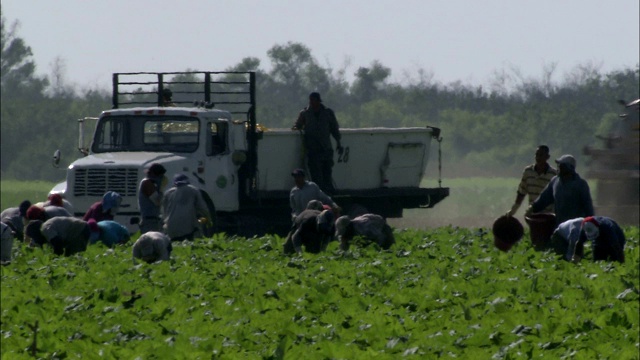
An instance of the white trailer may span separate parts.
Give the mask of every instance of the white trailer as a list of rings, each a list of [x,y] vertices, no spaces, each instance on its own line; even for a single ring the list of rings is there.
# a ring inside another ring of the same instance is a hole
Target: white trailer
[[[269,232],[284,233],[290,225],[289,192],[293,185],[290,173],[295,168],[305,167],[302,132],[288,129],[264,129],[257,124],[255,117],[255,73],[196,73],[136,73],[114,74],[114,109],[103,111],[96,121],[91,143],[86,147],[83,135],[89,118],[80,120],[80,151],[86,156],[75,161],[68,168],[66,181],[57,185],[51,193],[60,193],[73,204],[78,216],[107,191],[115,191],[123,195],[123,203],[116,219],[135,233],[139,215],[137,200],[138,184],[144,176],[144,169],[156,162],[165,165],[168,178],[179,172],[189,176],[192,184],[199,188],[212,213],[218,215],[214,227],[204,232],[222,231],[247,235]],[[420,188],[420,182],[425,176],[433,138],[441,141],[439,129],[430,127],[341,129],[343,154],[335,154],[333,176],[336,192],[332,198],[347,212],[356,208],[389,217],[401,217],[404,208],[432,207],[448,195],[449,188]],[[204,75],[203,100],[191,106],[162,107],[159,95],[167,84],[163,77],[168,74]],[[230,93],[234,96],[233,100],[216,102],[233,105],[244,104],[248,109],[236,112],[211,107],[211,100]],[[154,84],[153,92],[125,93],[125,102],[119,89],[124,84]],[[146,95],[153,106],[120,108],[124,105],[138,105],[144,102],[131,100],[135,95]],[[138,81],[122,82],[121,78],[141,75],[156,77],[157,81],[142,82]],[[212,90],[215,84],[232,85],[235,90]],[[214,81],[215,76],[233,77],[234,81]],[[246,120],[234,120],[239,114],[246,116]],[[249,89],[239,91],[242,86]]]

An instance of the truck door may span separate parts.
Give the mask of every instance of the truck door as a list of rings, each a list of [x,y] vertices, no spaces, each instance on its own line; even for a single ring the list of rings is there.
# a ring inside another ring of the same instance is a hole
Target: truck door
[[[229,147],[229,123],[222,121],[208,121],[206,128],[207,132],[206,137],[206,157],[205,176],[210,196],[216,208],[216,211],[234,211],[238,209],[238,181],[234,166],[231,161],[231,151]]]

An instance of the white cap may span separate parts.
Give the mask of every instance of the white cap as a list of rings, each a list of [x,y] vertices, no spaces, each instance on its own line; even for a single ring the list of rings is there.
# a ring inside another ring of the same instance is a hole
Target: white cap
[[[558,165],[562,164],[571,166],[574,170],[576,166],[576,161],[574,157],[573,156],[569,154],[565,154],[556,159],[555,161]]]

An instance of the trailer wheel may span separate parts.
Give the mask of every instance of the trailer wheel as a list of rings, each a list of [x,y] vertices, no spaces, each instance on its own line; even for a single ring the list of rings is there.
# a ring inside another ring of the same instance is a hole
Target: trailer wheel
[[[209,224],[203,224],[202,227],[203,237],[212,237],[216,232],[217,226],[218,224],[216,212],[215,205],[206,192],[200,190],[201,193],[206,204],[211,217]]]

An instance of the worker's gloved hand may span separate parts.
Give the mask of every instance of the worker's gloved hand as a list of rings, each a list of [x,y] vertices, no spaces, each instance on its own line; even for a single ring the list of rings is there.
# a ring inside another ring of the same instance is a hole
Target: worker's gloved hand
[[[342,155],[344,152],[344,148],[340,145],[342,144],[338,144],[336,148],[337,151],[339,155]]]

